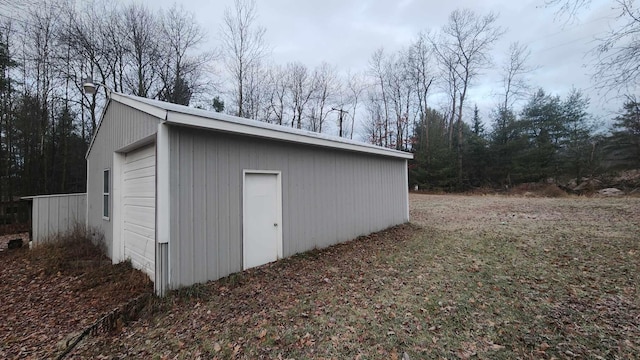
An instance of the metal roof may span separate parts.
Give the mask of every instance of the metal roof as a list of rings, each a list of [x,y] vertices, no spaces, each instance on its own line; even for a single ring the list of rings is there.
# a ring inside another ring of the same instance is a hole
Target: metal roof
[[[185,106],[136,96],[112,92],[110,101],[115,101],[147,113],[171,125],[201,128],[289,142],[347,150],[406,159],[413,159],[413,154],[397,150],[377,146],[349,139],[273,124]]]

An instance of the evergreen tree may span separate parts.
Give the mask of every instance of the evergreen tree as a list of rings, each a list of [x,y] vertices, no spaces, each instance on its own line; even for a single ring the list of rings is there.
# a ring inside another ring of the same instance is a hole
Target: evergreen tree
[[[409,186],[417,185],[422,189],[427,189],[452,190],[456,183],[456,168],[455,164],[456,154],[448,145],[446,122],[447,117],[440,112],[434,109],[428,108],[425,112],[424,118],[414,126],[414,134],[412,138],[412,150],[414,153],[414,159],[409,162]],[[425,134],[429,135],[428,142],[425,138]],[[426,126],[428,126],[428,131],[424,131]]]
[[[623,113],[615,119],[610,136],[606,140],[606,158],[610,168],[618,168],[627,169],[640,167],[640,103],[633,98],[623,104]]]
[[[190,102],[192,94],[192,89],[191,89],[187,80],[180,76],[177,76],[173,84],[173,86],[167,89],[161,94],[160,99],[164,101],[176,104],[188,106]]]
[[[212,107],[214,111],[219,112],[223,112],[225,108],[225,104],[224,102],[219,96],[215,96],[212,101]]]
[[[489,137],[488,155],[490,159],[487,171],[490,179],[494,184],[499,184],[502,186],[508,186],[512,185],[511,175],[513,171],[515,160],[519,153],[526,145],[526,141],[522,135],[522,132],[520,127],[521,123],[517,121],[515,114],[511,109],[506,109],[501,106],[496,111],[493,129]]]
[[[590,116],[587,112],[589,100],[583,93],[578,90],[574,89],[562,104],[564,127],[566,132],[562,144],[561,156],[564,158],[564,173],[570,176],[576,178],[577,183],[580,183],[585,171],[593,172],[593,147],[598,145],[592,141],[593,139],[593,134],[595,126]]]
[[[481,120],[479,116],[479,110],[477,105],[476,103],[474,107],[473,128],[473,133],[477,136],[482,136],[485,130],[484,125]]]
[[[561,146],[561,142],[565,136],[566,132],[561,99],[557,96],[548,95],[541,88],[525,106],[522,112],[521,127],[524,135],[527,140],[526,148],[515,162],[515,169],[520,181],[525,182],[535,182],[544,180],[551,177],[556,177],[559,173],[559,166],[557,153]]]
[[[471,131],[466,137],[467,139],[463,147],[465,153],[464,157],[467,161],[464,168],[466,181],[466,185],[477,187],[488,183],[488,175],[487,168],[490,160],[488,157],[488,144],[484,134],[484,125],[479,115],[477,104],[474,109],[473,125]]]

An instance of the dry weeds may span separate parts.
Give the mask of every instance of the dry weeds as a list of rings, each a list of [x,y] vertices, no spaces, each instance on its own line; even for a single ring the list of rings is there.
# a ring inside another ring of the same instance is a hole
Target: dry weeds
[[[0,359],[39,359],[52,358],[64,348],[65,342],[109,311],[137,295],[151,290],[148,277],[125,263],[113,266],[100,249],[93,245],[82,232],[76,231],[61,238],[61,242],[43,245],[31,250],[27,246],[17,250],[6,250],[0,253],[0,313],[2,317],[0,324]]]

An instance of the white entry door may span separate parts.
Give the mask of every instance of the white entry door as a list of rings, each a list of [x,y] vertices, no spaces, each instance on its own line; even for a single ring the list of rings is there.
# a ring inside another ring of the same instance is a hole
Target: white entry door
[[[247,269],[275,261],[282,257],[281,206],[280,173],[251,172],[245,171],[244,178],[243,231],[243,268]]]
[[[153,282],[154,278],[155,268],[155,206],[156,184],[155,179],[156,157],[154,144],[133,151],[126,154],[122,168],[122,227],[123,251],[124,259],[130,259],[133,267],[141,270],[148,274]]]

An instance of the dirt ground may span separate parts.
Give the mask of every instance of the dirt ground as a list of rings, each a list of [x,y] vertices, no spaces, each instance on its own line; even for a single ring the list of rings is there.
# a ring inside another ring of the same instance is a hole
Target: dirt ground
[[[66,347],[66,343],[108,312],[140,294],[152,291],[148,277],[125,263],[114,266],[88,239],[75,238],[66,238],[64,243],[53,245],[44,245],[29,251],[27,243],[20,249],[12,250],[6,249],[0,253],[0,359],[45,359],[54,358]],[[2,238],[13,239],[17,236],[6,236]]]
[[[171,294],[158,305],[159,311],[144,317],[112,334],[92,337],[80,344],[70,358],[242,359],[344,359],[400,359],[405,354],[412,359],[463,359],[480,358],[503,359],[624,359],[640,357],[640,198],[536,198],[493,196],[410,195],[411,223],[323,250],[315,251]]]

